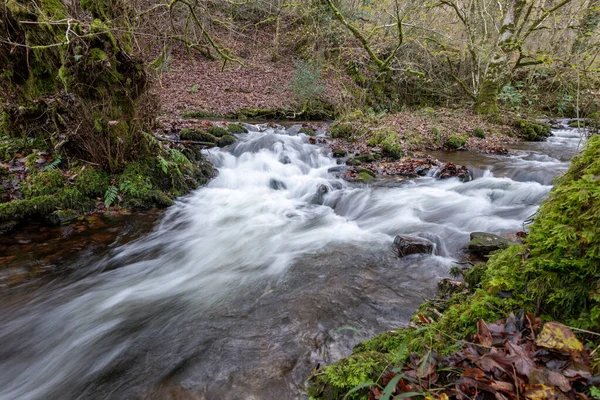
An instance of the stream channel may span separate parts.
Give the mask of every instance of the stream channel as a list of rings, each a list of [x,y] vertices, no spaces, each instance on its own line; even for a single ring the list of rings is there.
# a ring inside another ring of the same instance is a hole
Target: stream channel
[[[163,214],[148,213],[91,221],[86,228],[69,235],[53,230],[0,239],[0,349],[0,400],[72,399],[301,399],[305,379],[317,364],[327,364],[349,354],[354,345],[381,332],[406,325],[416,306],[434,294],[437,281],[446,276],[453,262],[459,259],[472,231],[504,234],[523,230],[523,225],[550,191],[552,179],[565,171],[581,144],[577,130],[564,127],[543,143],[519,143],[508,157],[461,152],[432,154],[440,160],[469,166],[474,179],[466,183],[455,179],[438,180],[433,174],[405,182],[365,185],[346,182],[328,171],[337,165],[326,146],[308,144],[308,137],[293,129],[256,126],[227,152],[215,148],[205,152],[220,172],[209,184],[177,202]],[[435,242],[435,255],[413,255],[400,260],[391,248],[397,234],[418,236]]]

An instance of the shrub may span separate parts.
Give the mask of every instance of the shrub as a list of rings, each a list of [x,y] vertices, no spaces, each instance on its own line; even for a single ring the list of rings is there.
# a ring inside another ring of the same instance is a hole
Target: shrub
[[[319,65],[302,60],[298,60],[294,62],[295,68],[294,74],[290,84],[290,88],[296,102],[305,108],[311,103],[316,101],[325,88],[325,87],[320,84],[322,77],[322,70]]]
[[[476,137],[483,139],[487,138],[486,137],[485,131],[480,127],[476,127],[473,131],[473,135]]]

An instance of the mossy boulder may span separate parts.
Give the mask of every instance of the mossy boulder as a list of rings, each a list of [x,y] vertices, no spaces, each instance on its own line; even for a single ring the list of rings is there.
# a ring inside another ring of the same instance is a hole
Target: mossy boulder
[[[549,125],[544,123],[525,120],[526,119],[517,119],[514,123],[518,135],[522,138],[528,141],[544,141],[547,137],[551,136],[551,130]]]
[[[334,158],[341,158],[346,156],[347,154],[347,150],[343,149],[336,149],[334,150],[333,150],[332,154]]]
[[[228,128],[229,133],[234,134],[242,134],[247,132],[246,128],[244,128],[244,126],[240,124],[230,124],[229,123]]]
[[[334,124],[331,128],[331,136],[334,138],[340,138],[347,139],[351,137],[354,133],[354,127],[351,123],[347,122],[339,122]]]
[[[6,203],[0,204],[0,222],[11,221],[18,221],[26,218],[38,216],[44,216],[51,213],[61,206],[61,202],[56,196],[45,195],[23,200],[17,200]]]
[[[223,147],[231,145],[237,141],[237,140],[234,136],[230,135],[224,135],[223,137],[219,139],[218,145],[219,147]]]
[[[357,166],[362,164],[362,162],[356,158],[350,158],[346,161],[346,165],[353,166]]]
[[[509,245],[509,241],[497,235],[484,232],[474,232],[470,234],[470,242],[468,246],[468,250],[479,255],[487,255],[491,252],[507,248]]]
[[[355,157],[355,159],[363,163],[368,163],[376,161],[376,158],[374,154],[369,152],[370,153],[364,153],[359,155]]]
[[[74,210],[67,209],[65,210],[58,210],[53,212],[44,218],[51,224],[54,225],[61,225],[70,223],[72,221],[77,219],[81,214]]]
[[[180,134],[180,140],[187,140],[207,143],[210,144],[215,144],[218,139],[212,134],[207,132],[200,129],[183,129]]]
[[[228,130],[221,127],[216,126],[212,126],[207,129],[208,133],[216,137],[222,137],[229,134],[229,132]]]
[[[456,150],[464,148],[468,139],[467,137],[460,135],[454,135],[447,138],[444,145],[448,149],[452,150]]]
[[[305,134],[312,137],[315,136],[316,136],[317,132],[313,129],[309,127],[302,127],[299,131],[299,133],[304,134]]]

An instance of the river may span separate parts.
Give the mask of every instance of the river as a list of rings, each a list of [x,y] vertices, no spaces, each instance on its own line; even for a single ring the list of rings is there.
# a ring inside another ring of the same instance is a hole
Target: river
[[[437,180],[433,174],[406,182],[365,185],[346,182],[328,171],[337,165],[325,146],[308,144],[308,137],[279,128],[255,127],[227,152],[212,148],[206,154],[220,172],[209,184],[177,202],[163,215],[147,214],[123,218],[117,227],[103,225],[105,244],[73,249],[74,241],[52,239],[51,253],[68,246],[70,256],[54,259],[51,267],[63,273],[36,276],[0,287],[0,400],[74,399],[300,399],[304,381],[316,365],[330,363],[348,354],[355,344],[385,330],[406,325],[414,309],[435,290],[437,280],[446,276],[453,262],[460,258],[472,230],[503,234],[523,230],[523,224],[550,191],[552,179],[566,170],[581,141],[576,129],[557,129],[547,142],[517,144],[509,157],[460,152],[433,154],[439,159],[469,166],[475,179],[465,183],[455,179]],[[14,255],[0,263],[0,274],[47,257],[47,244],[18,239],[0,248]],[[392,249],[393,238],[400,233],[426,238],[436,243],[436,254],[397,258]]]

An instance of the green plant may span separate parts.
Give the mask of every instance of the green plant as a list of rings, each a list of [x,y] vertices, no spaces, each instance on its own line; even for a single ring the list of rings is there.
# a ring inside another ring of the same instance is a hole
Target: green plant
[[[571,114],[575,107],[574,108],[575,97],[569,94],[564,94],[560,100],[557,105],[557,110],[559,114],[559,115],[563,116]]]
[[[351,123],[347,122],[338,122],[333,125],[331,129],[331,136],[335,138],[344,138],[346,139],[351,137],[354,133],[354,127]]]
[[[43,168],[44,171],[48,171],[52,170],[57,169],[60,164],[62,163],[62,157],[61,159],[60,155],[57,155],[52,163],[51,163],[47,165]]]
[[[118,189],[116,186],[112,185],[107,188],[107,189],[104,195],[104,203],[107,208],[109,208],[116,200],[118,196]]]
[[[483,139],[487,138],[486,137],[485,131],[480,127],[476,127],[473,131],[473,135],[476,137]]]
[[[216,137],[222,137],[228,134],[229,133],[228,130],[225,129],[221,127],[216,126],[212,126],[208,128],[208,133]]]
[[[512,110],[519,110],[522,106],[524,97],[522,93],[516,88],[508,84],[503,87],[498,96],[498,99],[508,108]]]
[[[198,90],[200,86],[199,84],[196,84],[192,86],[189,90],[189,91],[191,94],[195,94],[197,90]]]
[[[315,102],[325,89],[320,83],[322,79],[322,70],[320,65],[302,60],[296,60],[294,63],[295,69],[293,77],[290,83],[290,89],[295,100],[305,111],[309,104]]]

